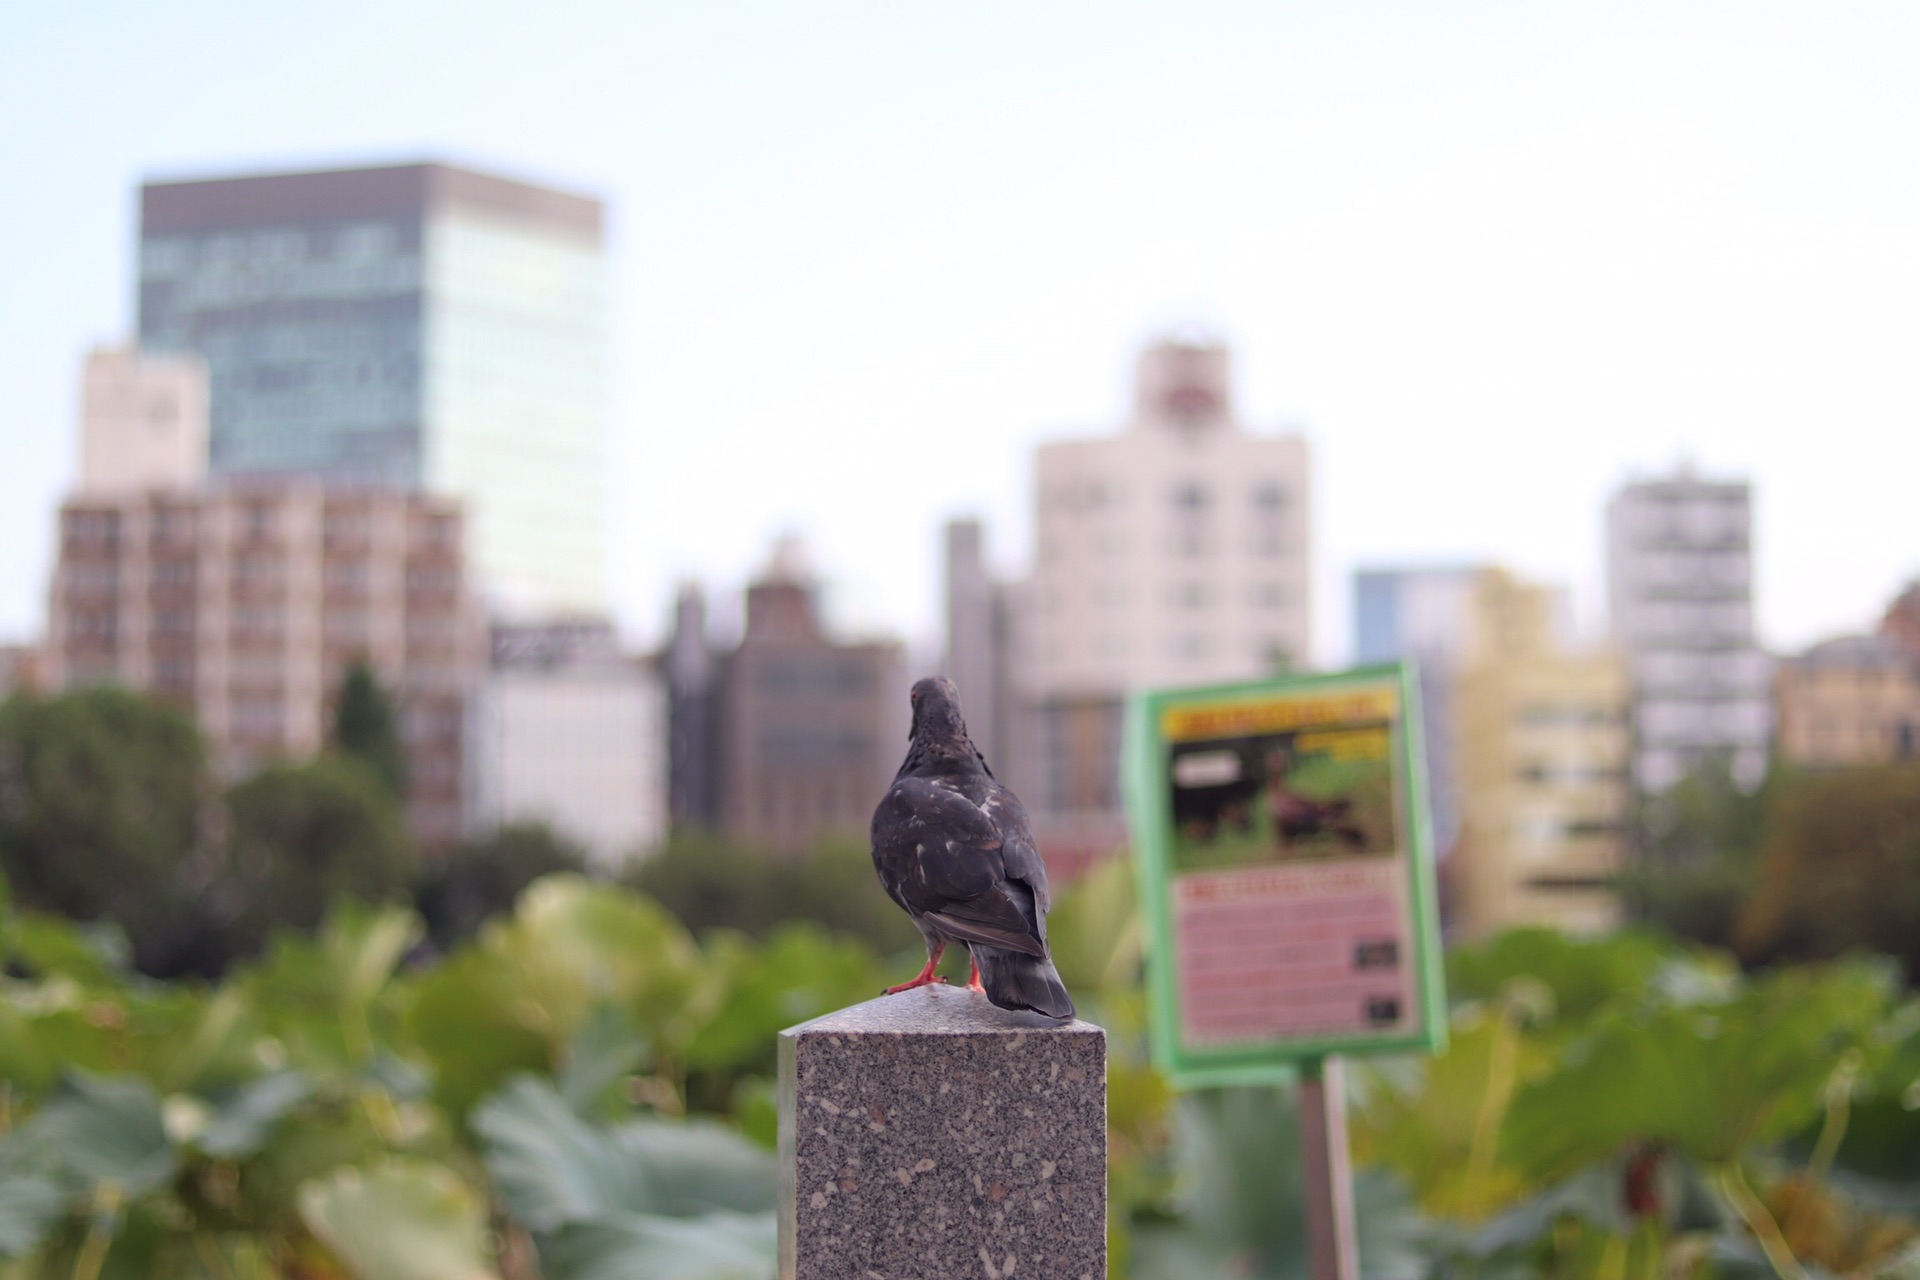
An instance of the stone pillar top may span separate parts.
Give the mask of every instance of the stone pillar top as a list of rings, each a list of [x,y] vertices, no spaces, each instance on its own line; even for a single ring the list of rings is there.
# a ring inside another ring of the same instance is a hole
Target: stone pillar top
[[[928,986],[865,1002],[786,1030],[779,1036],[780,1274],[786,1280],[1010,1280],[1103,1280],[1106,1273],[1105,1031],[1094,1024],[997,1009],[982,994],[952,986]]]
[[[859,1003],[790,1028],[781,1035],[819,1034],[836,1035],[961,1035],[1045,1033],[1105,1036],[1103,1027],[1077,1019],[1064,1023],[1033,1012],[1004,1010],[990,1004],[983,994],[953,985],[931,985]]]

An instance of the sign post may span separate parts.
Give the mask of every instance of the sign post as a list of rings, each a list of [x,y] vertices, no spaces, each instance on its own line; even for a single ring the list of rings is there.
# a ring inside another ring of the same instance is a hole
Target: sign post
[[[1129,703],[1123,771],[1148,941],[1149,1026],[1156,1061],[1179,1086],[1196,1087],[1298,1078],[1315,1280],[1357,1278],[1341,1056],[1442,1048],[1447,1032],[1416,684],[1408,663],[1338,673],[1138,694]]]
[[[1345,1109],[1343,1066],[1338,1057],[1304,1059],[1300,1068],[1298,1099],[1311,1264],[1313,1280],[1360,1280],[1353,1207]]]

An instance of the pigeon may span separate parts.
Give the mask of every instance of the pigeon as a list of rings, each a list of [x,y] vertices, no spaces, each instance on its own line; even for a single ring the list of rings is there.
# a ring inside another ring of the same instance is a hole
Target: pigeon
[[[913,685],[911,743],[902,767],[874,812],[870,848],[878,877],[889,896],[908,913],[926,941],[928,960],[916,978],[886,990],[890,994],[940,982],[934,970],[950,942],[967,946],[973,967],[968,986],[1002,1009],[1033,1011],[1062,1021],[1074,1017],[1074,1005],[1049,956],[1045,920],[1051,903],[1046,876],[1025,808],[1014,794],[996,780],[966,731],[953,682],[934,676]]]

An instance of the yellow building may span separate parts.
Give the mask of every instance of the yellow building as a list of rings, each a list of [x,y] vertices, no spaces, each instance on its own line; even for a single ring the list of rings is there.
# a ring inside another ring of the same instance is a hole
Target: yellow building
[[[1625,858],[1630,744],[1626,713],[1630,690],[1624,666],[1611,651],[1574,651],[1562,641],[1553,622],[1554,592],[1518,581],[1501,569],[1481,573],[1469,609],[1468,642],[1453,684],[1454,743],[1462,821],[1460,842],[1448,867],[1454,937],[1468,941],[1518,924],[1546,924],[1580,932],[1603,931],[1619,922],[1619,897],[1614,880]]]
[[[1865,764],[1920,757],[1920,662],[1889,635],[1843,637],[1815,646],[1799,656],[1780,661],[1775,687],[1779,756],[1788,764],[1814,767]]]

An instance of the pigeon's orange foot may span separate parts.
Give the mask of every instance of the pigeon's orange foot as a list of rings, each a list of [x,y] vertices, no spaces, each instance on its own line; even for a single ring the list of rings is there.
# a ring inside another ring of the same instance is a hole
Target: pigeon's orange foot
[[[915,978],[904,983],[884,989],[883,994],[893,994],[929,985],[944,985],[948,980],[943,977],[923,973]]]
[[[944,984],[946,979],[935,976],[935,971],[945,949],[945,943],[939,943],[930,953],[926,964],[917,976],[905,983],[885,989],[882,994],[893,994],[929,985]]]
[[[967,989],[984,995],[985,991],[980,979],[980,973],[977,963],[974,963],[971,968]]]

